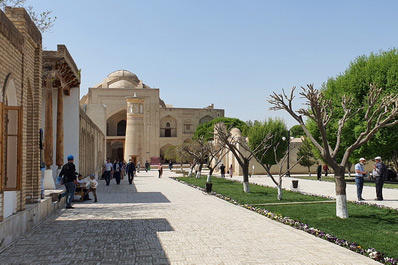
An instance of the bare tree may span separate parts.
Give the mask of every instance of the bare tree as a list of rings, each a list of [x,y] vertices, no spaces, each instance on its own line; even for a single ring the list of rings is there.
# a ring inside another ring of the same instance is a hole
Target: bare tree
[[[181,172],[183,172],[182,162],[189,162],[193,161],[194,163],[191,164],[190,167],[188,175],[188,177],[191,177],[192,175],[193,168],[195,164],[195,162],[193,157],[188,153],[184,150],[187,148],[188,143],[184,143],[181,145],[176,146],[176,153],[180,160],[181,164]]]
[[[300,94],[306,101],[308,108],[296,110],[293,109],[293,103],[295,87],[292,88],[288,96],[283,89],[281,94],[273,93],[268,101],[272,105],[271,110],[285,110],[300,124],[307,136],[319,151],[328,165],[332,167],[335,173],[336,193],[336,215],[341,218],[348,218],[346,191],[346,183],[344,177],[345,168],[353,151],[369,141],[374,134],[382,128],[394,125],[398,123],[398,95],[394,94],[382,95],[382,89],[371,83],[366,103],[364,107],[359,107],[352,105],[350,96],[342,96],[341,103],[343,113],[337,122],[338,128],[334,147],[331,146],[331,142],[327,135],[327,128],[334,114],[331,100],[326,99],[323,93],[319,90],[315,89],[313,85],[307,85],[306,89],[303,86]],[[360,133],[355,142],[346,149],[340,162],[337,161],[337,155],[341,146],[342,132],[344,125],[357,114],[362,115],[362,119],[366,124],[365,129]],[[315,122],[320,132],[320,142],[313,136],[307,127],[303,119],[303,116],[307,117]]]
[[[55,22],[57,18],[55,17],[51,17],[52,12],[51,10],[47,10],[40,13],[37,13],[34,11],[32,6],[26,6],[26,0],[0,0],[0,9],[4,11],[6,6],[13,7],[22,7],[26,9],[32,20],[40,31],[43,33],[43,32],[47,32],[53,27]]]
[[[265,143],[269,140],[267,136],[253,151],[249,148],[247,137],[242,137],[240,133],[239,129],[235,128],[231,130],[231,128],[225,128],[225,125],[221,123],[214,125],[215,134],[214,143],[224,147],[233,154],[236,160],[239,164],[242,169],[243,177],[243,188],[245,192],[250,192],[249,181],[249,166],[250,162],[254,157],[256,152],[269,148]],[[231,132],[232,130],[238,130],[232,134]]]
[[[214,144],[214,142],[209,142],[208,145],[208,157],[207,166],[209,170],[209,173],[207,178],[207,182],[211,182],[211,177],[214,171],[217,167],[222,161],[223,157],[227,154],[224,147]]]
[[[194,162],[194,165],[197,164],[199,165],[199,170],[196,175],[196,178],[200,178],[203,165],[206,161],[209,151],[208,153],[209,148],[209,144],[201,137],[201,138],[194,140],[187,144],[181,146],[181,151],[184,152],[193,158]]]
[[[277,200],[282,200],[282,186],[283,178],[300,162],[300,158],[295,163],[284,171],[285,165],[287,163],[287,159],[289,159],[289,153],[295,148],[291,146],[293,145],[289,145],[288,149],[285,151],[281,159],[278,160],[278,148],[279,142],[273,143],[275,138],[272,134],[268,134],[264,139],[262,144],[262,148],[250,149],[248,145],[244,145],[243,148],[248,152],[252,153],[254,157],[257,161],[263,168],[276,186],[278,191],[277,196]],[[271,172],[271,165],[263,162],[264,158],[267,154],[269,149],[272,148],[275,159],[277,161],[277,165],[279,169],[278,174],[278,181]]]

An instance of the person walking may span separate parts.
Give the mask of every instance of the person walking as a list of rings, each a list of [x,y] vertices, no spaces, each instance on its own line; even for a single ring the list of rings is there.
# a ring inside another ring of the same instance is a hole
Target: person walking
[[[325,175],[326,178],[328,174],[328,165],[326,164],[324,164],[323,168]]]
[[[129,184],[131,185],[133,181],[136,169],[134,162],[133,163],[131,159],[130,159],[128,164],[127,165],[127,169],[126,169],[127,171]]]
[[[169,170],[171,171],[173,168],[173,163],[171,160],[169,163]]]
[[[318,161],[317,166],[317,178],[320,182],[321,181],[322,171],[322,167],[320,163]]]
[[[161,178],[163,173],[163,169],[161,163],[159,163],[158,166],[158,170],[159,176],[157,177]]]
[[[63,185],[65,185],[65,187],[66,191],[63,193],[58,195],[58,201],[60,201],[62,197],[67,197],[66,200],[66,209],[75,209],[72,205],[73,200],[77,182],[76,175],[77,175],[75,166],[73,162],[74,162],[74,157],[70,154],[67,158],[68,162],[63,166],[59,175],[59,177],[63,177]]]
[[[112,164],[110,159],[108,158],[106,162],[104,164],[104,175],[106,183],[106,186],[109,186],[110,181],[111,177],[111,173],[113,169],[113,164]]]
[[[233,165],[231,164],[229,168],[228,172],[231,178],[233,177],[234,170],[233,169]]]
[[[387,169],[384,163],[383,164],[380,156],[378,156],[375,158],[375,162],[373,172],[372,171],[374,179],[375,177],[376,195],[376,200],[382,201],[383,199],[382,190],[384,182],[387,176]]]
[[[116,180],[116,184],[118,185],[120,184],[120,180],[121,166],[119,159],[117,159],[113,166],[114,172],[114,177]]]
[[[357,188],[357,197],[358,201],[363,201],[362,194],[364,182],[364,177],[366,177],[367,173],[364,169],[365,158],[360,158],[358,163],[355,166],[355,181]]]
[[[147,173],[150,169],[150,165],[148,161],[146,159],[145,166],[145,170]]]
[[[220,169],[221,178],[225,178],[225,168],[224,164],[221,164]]]

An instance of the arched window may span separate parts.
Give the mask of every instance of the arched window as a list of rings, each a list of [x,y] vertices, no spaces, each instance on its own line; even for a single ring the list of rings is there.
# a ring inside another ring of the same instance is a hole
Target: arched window
[[[160,137],[177,137],[177,123],[176,119],[169,115],[161,119],[160,124]]]
[[[118,122],[117,127],[117,136],[125,136],[126,132],[126,120],[122,120]]]
[[[4,162],[4,183],[4,190],[21,190],[21,151],[22,131],[21,127],[22,123],[21,107],[18,106],[16,92],[16,88],[11,76],[8,76],[6,82],[3,99],[5,104],[4,111],[4,118],[3,122],[5,123],[4,129],[5,143]]]

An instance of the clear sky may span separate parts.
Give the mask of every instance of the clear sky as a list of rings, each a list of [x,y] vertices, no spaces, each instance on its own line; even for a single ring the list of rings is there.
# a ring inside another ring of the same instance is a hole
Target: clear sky
[[[289,89],[293,86],[303,86],[312,82],[318,87],[326,80],[344,71],[357,56],[390,49],[398,46],[398,0],[336,0],[332,1],[308,0],[170,0],[115,0],[111,1],[95,0],[28,0],[28,4],[33,6],[36,11],[51,10],[58,20],[50,33],[43,33],[43,46],[49,50],[55,50],[57,44],[65,44],[82,72],[81,96],[87,93],[88,88],[100,82],[110,73],[116,70],[125,69],[134,73],[150,87],[160,88],[161,97],[166,103],[179,107],[204,107],[214,103],[216,108],[224,108],[226,117],[235,117],[244,120],[263,120],[267,117],[281,116],[290,127],[296,124],[286,113],[270,111],[266,100],[273,91],[280,92],[282,88]]]

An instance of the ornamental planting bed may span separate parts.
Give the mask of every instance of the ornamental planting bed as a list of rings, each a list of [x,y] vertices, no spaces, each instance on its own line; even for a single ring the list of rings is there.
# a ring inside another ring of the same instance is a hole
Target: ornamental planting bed
[[[313,196],[313,195],[284,190],[283,193],[284,198],[281,205],[277,205],[254,206],[262,203],[277,203],[276,194],[277,192],[275,188],[266,187],[254,184],[249,184],[252,192],[248,194],[243,192],[241,183],[223,179],[213,178],[213,190],[212,195],[260,214],[264,216],[304,231],[313,235],[319,237],[385,264],[398,264],[398,219],[398,212],[397,210],[365,203],[349,203],[348,208],[350,216],[348,219],[342,219],[335,217],[335,203],[314,203],[286,204],[286,202],[312,202],[332,199],[327,197]],[[173,179],[205,192],[206,177],[200,179],[183,177]]]

